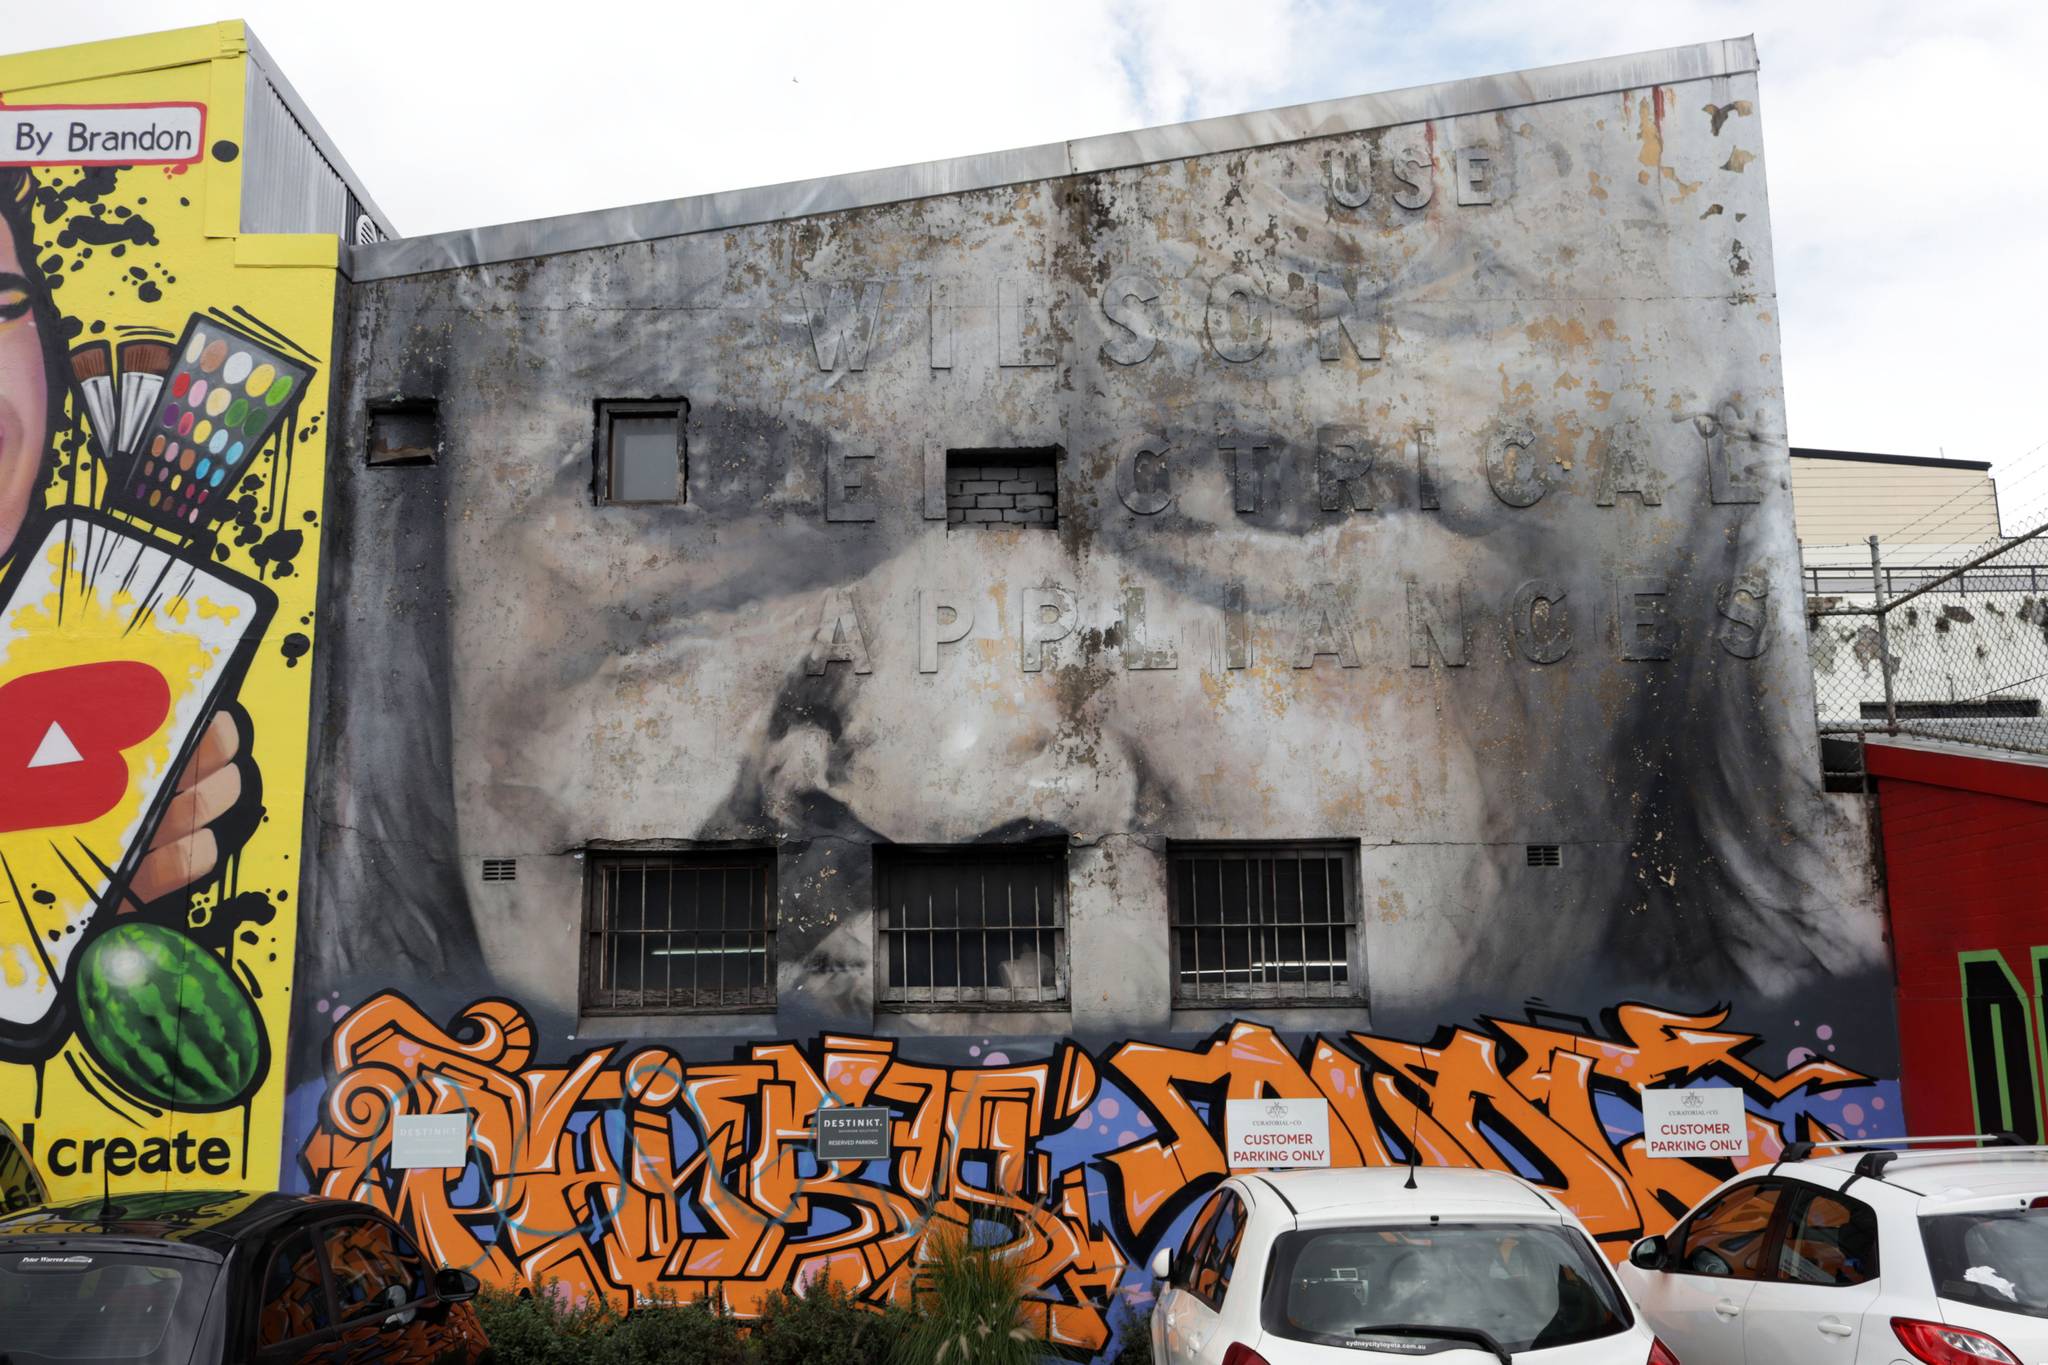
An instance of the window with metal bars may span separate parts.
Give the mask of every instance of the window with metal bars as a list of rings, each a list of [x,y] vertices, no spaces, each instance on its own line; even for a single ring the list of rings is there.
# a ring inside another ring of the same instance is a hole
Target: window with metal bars
[[[880,1003],[897,1009],[1039,1008],[1067,1001],[1066,920],[1066,853],[1063,846],[1025,847],[925,849],[877,849],[878,926],[881,944],[878,991]]]
[[[584,1012],[634,1014],[773,1009],[776,1000],[774,855],[771,850],[631,854],[593,851],[587,858],[587,902],[582,1001]]]
[[[1180,844],[1169,847],[1169,902],[1176,1004],[1193,1005],[1251,1000],[1268,1003],[1356,998],[1358,989],[1355,845],[1336,842],[1264,842],[1219,844]]]

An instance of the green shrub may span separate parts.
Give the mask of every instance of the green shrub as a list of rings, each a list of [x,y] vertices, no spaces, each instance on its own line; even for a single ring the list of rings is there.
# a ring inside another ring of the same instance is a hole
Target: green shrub
[[[877,1311],[861,1306],[849,1292],[828,1280],[813,1282],[802,1295],[778,1293],[764,1301],[762,1313],[749,1324],[747,1335],[755,1365],[887,1365],[910,1326],[907,1314],[895,1309]]]
[[[914,1297],[910,1329],[898,1343],[893,1358],[895,1365],[1037,1365],[1046,1349],[1026,1321],[1023,1312],[1025,1274],[1021,1265],[1001,1257],[995,1248],[976,1245],[965,1229],[946,1227],[934,1231],[929,1242],[930,1258],[921,1269]]]
[[[488,1287],[480,1291],[474,1305],[499,1365],[598,1365],[599,1325],[607,1313],[600,1304],[575,1305],[555,1287],[545,1286],[538,1292],[517,1294]]]
[[[736,1321],[720,1308],[702,1301],[684,1304],[658,1298],[626,1314],[604,1298],[576,1304],[559,1285],[545,1284],[531,1294],[514,1294],[488,1289],[480,1293],[475,1305],[499,1365],[742,1365],[747,1359]]]
[[[607,1365],[740,1365],[747,1360],[738,1322],[722,1306],[702,1299],[684,1304],[658,1299],[654,1304],[644,1303],[621,1319],[616,1319],[605,1345],[603,1359]]]

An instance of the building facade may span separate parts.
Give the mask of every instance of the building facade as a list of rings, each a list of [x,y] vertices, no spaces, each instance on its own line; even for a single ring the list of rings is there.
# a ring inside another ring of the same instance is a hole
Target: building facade
[[[1916,1128],[1929,1132],[2012,1132],[2035,1144],[2046,1137],[2042,1006],[2048,1003],[2048,894],[2034,870],[2048,841],[2048,761],[2039,756],[1917,737],[1872,736],[1863,748],[1881,817],[1902,1044],[1902,1095]]]
[[[322,553],[326,395],[335,362],[341,235],[370,241],[389,230],[283,78],[239,22],[0,59],[0,745],[0,1183],[71,1198],[139,1185],[272,1183],[278,1168],[295,953],[317,568]]]
[[[493,1277],[623,1295],[718,1292],[745,1311],[765,1292],[826,1273],[876,1300],[904,1293],[934,1227],[1003,1221],[1031,1270],[1048,1334],[1081,1356],[1115,1347],[1119,1296],[1224,1170],[1229,1099],[1324,1100],[1331,1161],[1473,1163],[1520,1171],[1559,1189],[1615,1253],[1717,1183],[1729,1165],[1643,1154],[1644,1086],[1734,1085],[1748,1101],[1751,1160],[1798,1136],[1897,1131],[1897,1051],[1879,893],[1858,800],[1821,791],[1785,435],[1754,48],[1739,40],[887,172],[357,248],[331,472],[285,1181],[392,1206],[440,1256]],[[818,1108],[886,1106],[893,1156],[820,1166],[810,1148]],[[399,1169],[393,1132],[428,1114],[468,1125],[462,1165]]]
[[[1875,535],[1883,547],[1917,560],[1978,547],[1997,540],[2002,533],[1996,485],[1989,462],[1938,457],[1794,448],[1790,460],[1796,531],[1809,568],[1856,570],[1869,568],[1868,538]]]

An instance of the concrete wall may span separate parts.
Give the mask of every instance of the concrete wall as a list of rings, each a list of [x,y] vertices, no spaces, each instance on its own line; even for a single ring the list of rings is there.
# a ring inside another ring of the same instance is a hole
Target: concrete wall
[[[1563,1188],[1617,1248],[1714,1175],[1707,1165],[1630,1166],[1635,1088],[1651,1077],[1748,1089],[1757,1152],[1888,1083],[1895,1048],[1865,832],[1821,799],[1784,438],[1773,270],[1752,70],[1521,105],[1507,98],[1384,128],[362,283],[354,293],[346,443],[360,451],[371,401],[437,399],[445,453],[432,468],[336,468],[309,945],[300,997],[346,1019],[306,1029],[295,1135],[309,1184],[384,1191],[382,1114],[432,1105],[435,1073],[507,1098],[493,1142],[569,1143],[595,1169],[625,1158],[549,1125],[581,1106],[623,1105],[675,1139],[681,1225],[720,1200],[730,1163],[764,1157],[819,1094],[894,1097],[901,1146],[931,1142],[948,1211],[1014,1207],[1048,1239],[1034,1267],[1056,1335],[1092,1349],[1112,1343],[1117,1316],[1090,1303],[1176,1230],[1220,1168],[1221,1106],[1180,1098],[1189,1084],[1329,1097],[1339,1161],[1399,1160],[1418,1120],[1388,1077],[1454,1098],[1438,1159],[1502,1162]],[[626,1019],[579,1013],[578,969],[587,849],[770,847],[780,885],[777,1014]],[[874,848],[1034,839],[1068,847],[1070,1006],[1026,1013],[888,1013],[875,1005]],[[1165,854],[1170,840],[1356,840],[1363,974],[1353,998],[1313,1009],[1174,1009]],[[498,1276],[544,1262],[595,1287],[720,1285],[739,1300],[841,1255],[870,1295],[902,1291],[889,1241],[846,1241],[828,1220],[750,1260],[740,1233],[704,1231],[696,1280],[617,1227],[595,1237],[524,1227],[473,1249]],[[687,397],[689,497],[678,506],[600,506],[591,493],[596,403]],[[947,451],[1058,450],[1058,528],[982,529],[953,519]],[[447,1239],[496,1218],[456,1173],[409,1213]],[[1575,1138],[1546,1076],[1579,1049],[1606,1059],[1573,1082],[1610,1123]],[[784,1218],[802,1183],[750,1192],[749,1217]],[[708,1087],[737,1086],[735,1128],[700,1110]],[[893,1210],[916,1182],[876,1180],[857,1199]],[[517,881],[483,883],[482,859],[517,857]],[[516,1096],[581,1094],[549,1118]],[[1535,842],[1563,845],[1560,868],[1527,865]]]

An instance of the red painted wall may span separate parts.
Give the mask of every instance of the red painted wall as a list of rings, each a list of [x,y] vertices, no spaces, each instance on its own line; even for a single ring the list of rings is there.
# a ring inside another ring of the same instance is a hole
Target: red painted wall
[[[2035,949],[2048,957],[2048,763],[1962,755],[1949,748],[1889,742],[1868,745],[1867,768],[1876,779],[1894,951],[1902,1062],[1902,1096],[1910,1132],[1957,1133],[2010,1124],[2033,1139],[2048,1135],[2043,1108],[2041,978]],[[2008,988],[1995,963],[1978,964],[1966,1008],[1964,955],[1997,952],[2017,987]],[[2002,1051],[2004,1097],[1994,1083]]]

